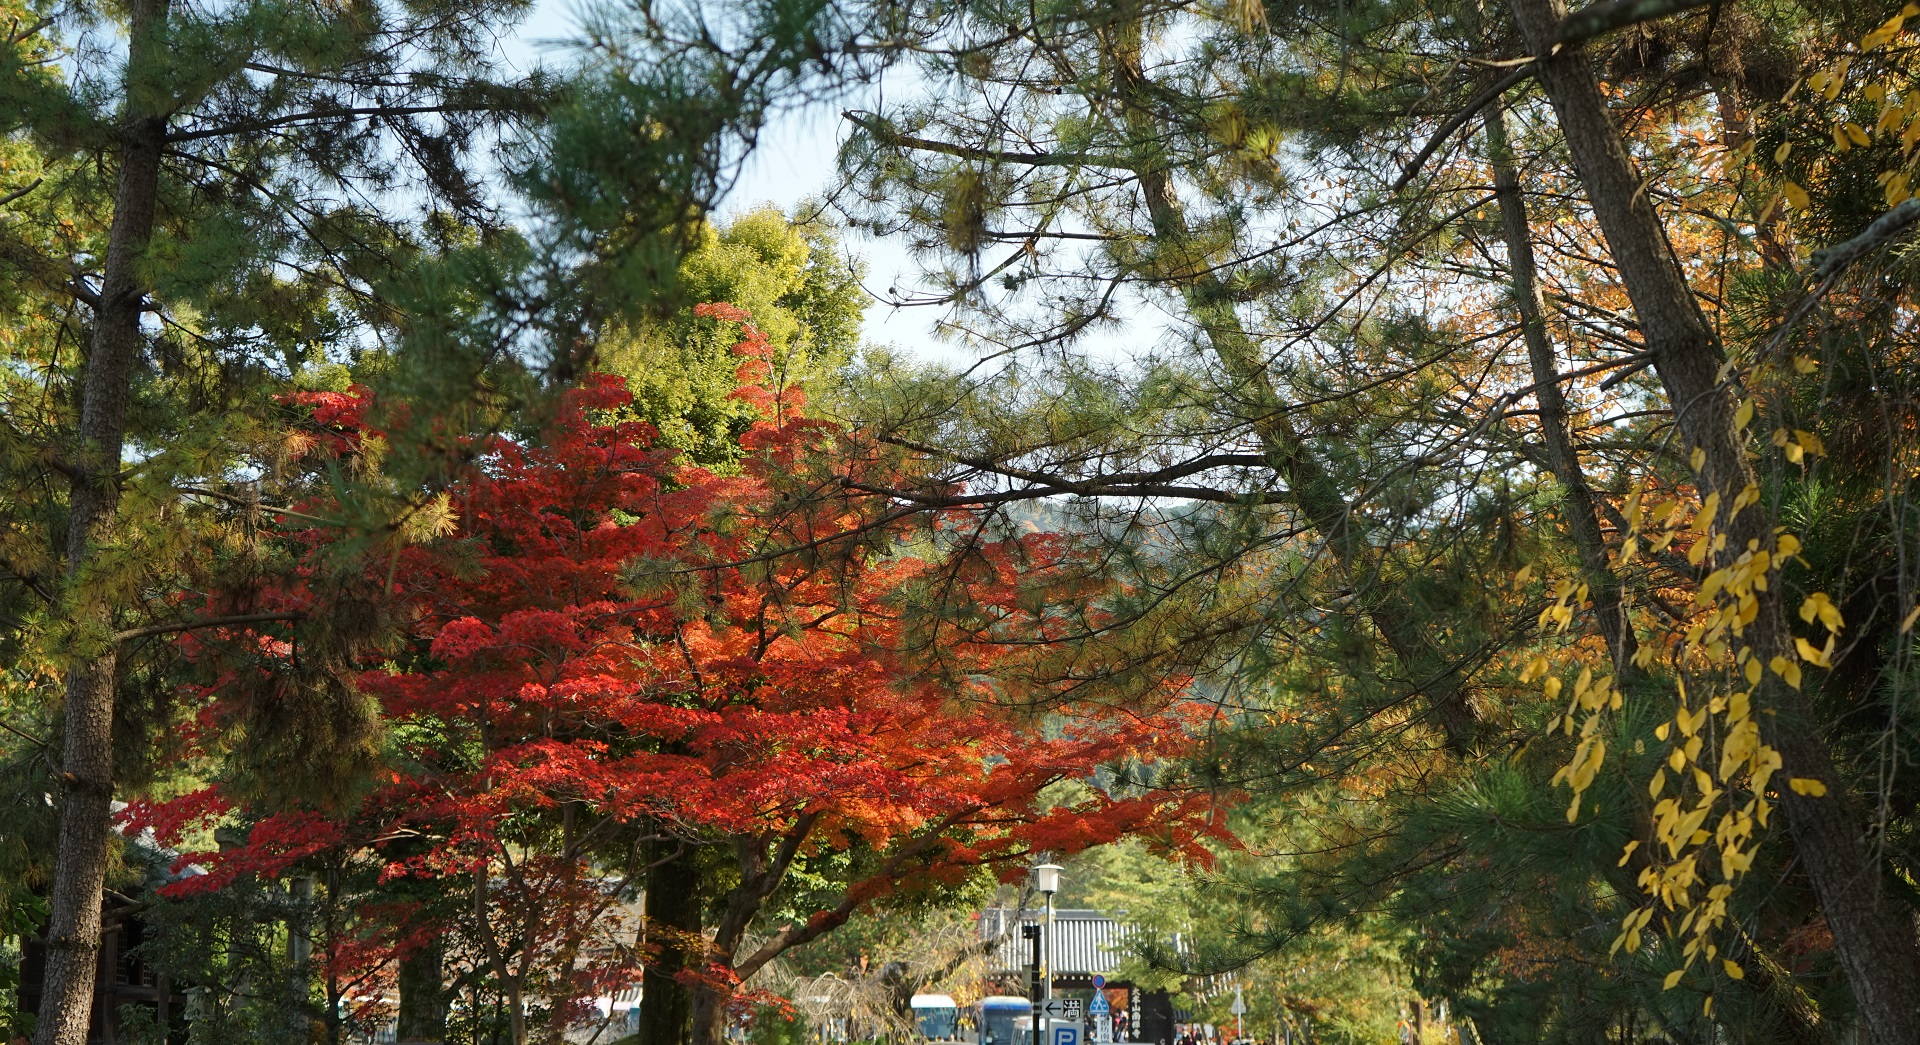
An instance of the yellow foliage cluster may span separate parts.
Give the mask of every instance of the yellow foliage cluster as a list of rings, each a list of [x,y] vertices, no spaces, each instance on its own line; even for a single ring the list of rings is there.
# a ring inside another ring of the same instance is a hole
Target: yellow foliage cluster
[[[1649,506],[1645,482],[1634,489],[1622,507],[1628,527],[1616,565],[1625,566],[1643,547],[1657,555],[1684,538],[1690,563],[1718,562],[1693,592],[1694,614],[1665,642],[1642,643],[1633,664],[1647,670],[1662,646],[1676,647],[1673,716],[1652,731],[1667,751],[1645,786],[1651,805],[1650,837],[1627,844],[1619,866],[1637,865],[1642,899],[1624,916],[1612,950],[1638,951],[1650,930],[1677,941],[1683,963],[1665,978],[1668,989],[1680,984],[1696,963],[1705,962],[1737,980],[1744,974],[1738,964],[1721,957],[1717,940],[1736,883],[1753,865],[1778,794],[1771,789],[1783,758],[1765,742],[1755,703],[1768,671],[1798,690],[1804,665],[1828,667],[1844,619],[1827,593],[1813,593],[1799,607],[1799,618],[1826,631],[1824,647],[1796,636],[1794,649],[1766,656],[1752,647],[1748,632],[1759,612],[1759,597],[1802,548],[1797,536],[1776,527],[1769,547],[1752,538],[1736,558],[1727,557],[1728,526],[1761,498],[1759,488],[1749,485],[1726,506],[1710,492],[1689,516],[1684,498],[1674,495]],[[1592,667],[1581,667],[1566,709],[1548,728],[1580,739],[1571,757],[1552,780],[1573,792],[1566,818],[1577,821],[1583,799],[1605,763],[1608,714],[1622,709],[1625,697],[1612,678],[1595,679]],[[1541,612],[1539,625],[1564,632],[1589,595],[1587,586],[1564,580],[1554,586],[1555,601]],[[1824,450],[1812,433],[1782,430],[1770,440],[1793,462]],[[1536,657],[1522,674],[1523,683],[1541,679],[1546,699],[1557,702],[1568,689],[1544,657]],[[1794,777],[1787,785],[1795,794],[1817,797],[1827,792],[1823,781]],[[1736,410],[1735,425],[1745,431],[1755,413],[1750,400]],[[1688,694],[1687,679],[1713,692],[1704,701]]]
[[[1833,120],[1827,132],[1834,153],[1843,154],[1896,135],[1900,144],[1900,165],[1881,172],[1877,178],[1890,208],[1913,196],[1912,180],[1920,157],[1920,98],[1905,96],[1890,80],[1856,77],[1856,86],[1863,107],[1874,107],[1877,117],[1866,127],[1843,112]],[[1791,100],[1802,84],[1822,102],[1834,103],[1849,86],[1849,74],[1854,71],[1857,57],[1885,48],[1908,31],[1906,22],[1920,13],[1920,4],[1910,3],[1860,39],[1858,54],[1844,54],[1798,83],[1782,102]],[[1805,188],[1789,179],[1782,182],[1780,195],[1763,210],[1760,221],[1763,225],[1782,201],[1791,209],[1805,211],[1813,204]],[[1790,141],[1781,143],[1773,152],[1775,163],[1784,163],[1796,146]],[[1731,158],[1740,163],[1750,158],[1754,144],[1749,142]]]

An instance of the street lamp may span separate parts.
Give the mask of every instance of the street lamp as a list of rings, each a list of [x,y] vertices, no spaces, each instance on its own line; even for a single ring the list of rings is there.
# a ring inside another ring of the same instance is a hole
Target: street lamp
[[[1045,895],[1050,900],[1052,895],[1058,891],[1062,867],[1054,864],[1041,864],[1032,868],[1033,881],[1035,889]]]
[[[1049,863],[1035,866],[1032,870],[1033,885],[1044,897],[1044,928],[1043,947],[1044,959],[1042,973],[1042,1000],[1051,1000],[1053,975],[1052,950],[1054,938],[1053,898],[1059,887],[1062,867]]]

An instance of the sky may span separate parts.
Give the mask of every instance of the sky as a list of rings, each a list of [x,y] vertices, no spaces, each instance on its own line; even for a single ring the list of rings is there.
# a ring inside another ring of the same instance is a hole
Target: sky
[[[765,131],[732,190],[722,201],[717,216],[724,222],[729,216],[770,204],[790,213],[799,203],[822,194],[833,181],[842,124],[839,105],[824,105],[784,115]],[[502,45],[506,56],[523,70],[535,63],[563,66],[574,59],[569,42],[578,35],[582,0],[538,0],[532,13]],[[892,347],[917,358],[963,365],[971,360],[969,350],[940,341],[932,332],[937,316],[933,309],[894,309],[876,302],[866,312],[864,331],[868,341]],[[888,288],[912,279],[916,272],[908,252],[899,244],[851,233],[842,237],[847,249],[867,264],[865,284],[871,294],[884,294]]]

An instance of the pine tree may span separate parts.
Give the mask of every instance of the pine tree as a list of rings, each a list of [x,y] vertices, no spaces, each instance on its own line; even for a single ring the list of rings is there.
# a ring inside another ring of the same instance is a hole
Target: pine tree
[[[1812,1026],[1772,955],[1790,933],[1727,938],[1709,903],[1668,935],[1656,970],[1620,917],[1657,914],[1611,898],[1655,894],[1701,859],[1703,879],[1670,901],[1689,907],[1741,880],[1743,861],[1788,862],[1745,843],[1777,802],[1793,837],[1769,836],[1818,899],[1864,1022],[1884,1041],[1910,1038],[1911,905],[1873,886],[1909,858],[1862,849],[1866,817],[1827,795],[1846,776],[1884,832],[1898,787],[1839,768],[1864,750],[1836,707],[1802,699],[1802,669],[1841,628],[1842,573],[1783,573],[1756,588],[1740,578],[1805,562],[1788,507],[1821,485],[1785,468],[1819,456],[1819,436],[1766,412],[1793,384],[1780,368],[1778,324],[1795,319],[1792,234],[1818,228],[1824,208],[1770,170],[1755,133],[1796,110],[1775,100],[1834,49],[1867,53],[1902,33],[1902,17],[1700,11],[1687,4],[1414,8],[1382,5],[963,5],[925,32],[926,100],[850,116],[857,217],[945,259],[928,273],[932,295],[980,345],[1020,355],[987,380],[882,374],[874,417],[899,425],[894,440],[948,466],[926,502],[980,506],[1071,493],[1118,545],[1114,559],[1192,606],[1190,646],[1227,633],[1243,643],[1215,662],[1229,708],[1248,717],[1200,773],[1281,793],[1412,764],[1378,829],[1388,867],[1494,857],[1501,848],[1411,854],[1450,836],[1427,828],[1453,802],[1501,814],[1472,773],[1489,759],[1541,790],[1572,784],[1570,818],[1619,843],[1621,831],[1678,844],[1673,854],[1627,851],[1623,877],[1561,894],[1630,953],[1607,1010],[1709,1021],[1744,997],[1786,1034]],[[1905,169],[1885,153],[1908,119],[1903,75],[1877,60],[1870,79],[1829,58],[1817,81],[1825,105],[1851,82],[1872,93],[1835,107],[1809,183],[1855,191],[1843,237],[1903,198]],[[1730,743],[1683,795],[1721,836],[1696,852],[1642,750],[1692,759],[1697,726],[1687,694],[1707,684]],[[1069,340],[1127,314],[1130,295],[1173,316],[1178,349],[1125,368],[1074,357]],[[1380,901],[1361,881],[1414,889],[1422,877],[1365,861],[1320,870],[1342,904]],[[1548,726],[1587,730],[1545,760],[1497,753]],[[1901,655],[1850,669],[1900,691]],[[1756,472],[1747,427],[1770,431],[1781,456]],[[1737,303],[1713,287],[1770,286],[1766,306]],[[1449,751],[1430,752],[1407,707],[1420,706]],[[927,419],[930,396],[961,402],[961,413]],[[1685,985],[1695,1015],[1680,1017],[1668,989]],[[1140,496],[1196,502],[1155,514]],[[1768,791],[1776,756],[1793,787]],[[1713,953],[1750,947],[1746,967]],[[1547,674],[1543,704],[1524,688]],[[1899,697],[1875,705],[1900,721]]]

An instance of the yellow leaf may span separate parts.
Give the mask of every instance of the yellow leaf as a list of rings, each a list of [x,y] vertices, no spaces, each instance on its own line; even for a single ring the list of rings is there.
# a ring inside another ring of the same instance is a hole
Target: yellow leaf
[[[1790,779],[1789,786],[1797,794],[1812,797],[1824,797],[1827,792],[1827,787],[1822,781],[1812,778],[1795,777]]]
[[[1789,142],[1784,142],[1774,150],[1773,156],[1776,163],[1783,162],[1787,159],[1791,152],[1793,143]]]
[[[1762,668],[1757,658],[1747,660],[1744,673],[1750,685],[1756,685],[1761,680]]]
[[[1917,620],[1920,620],[1920,606],[1916,606],[1904,619],[1900,628],[1900,632],[1904,634],[1912,629]]]
[[[1830,637],[1827,649],[1816,649],[1806,639],[1795,636],[1795,647],[1802,660],[1821,668],[1831,668],[1829,658],[1834,640]]]
[[[1819,611],[1820,604],[1827,601],[1827,597],[1824,593],[1816,592],[1805,599],[1798,611],[1800,617],[1804,622],[1812,623]]]
[[[1863,128],[1855,122],[1847,121],[1841,125],[1841,131],[1853,145],[1864,146],[1870,144],[1870,139]]]
[[[1663,990],[1669,990],[1676,986],[1680,981],[1684,974],[1684,969],[1676,969],[1669,973],[1665,978],[1663,982]]]
[[[1802,546],[1798,538],[1792,534],[1782,532],[1776,540],[1777,555],[1783,560],[1798,553]]]
[[[1734,416],[1734,426],[1737,431],[1743,431],[1750,423],[1754,414],[1754,405],[1752,400],[1748,399],[1741,403]]]
[[[1657,799],[1664,788],[1667,772],[1663,769],[1657,769],[1649,784],[1648,791],[1650,799]],[[1639,843],[1635,842],[1629,844],[1636,845]],[[1623,861],[1621,866],[1625,866]]]
[[[1872,50],[1889,42],[1900,33],[1902,26],[1907,15],[1903,12],[1894,15],[1875,29],[1866,34],[1862,39],[1862,50]],[[1875,84],[1868,87],[1867,94],[1876,101],[1873,94],[1874,88],[1881,85]],[[1884,94],[1884,88],[1881,88],[1880,94]]]
[[[1723,967],[1728,977],[1735,980],[1740,980],[1744,978],[1744,972],[1741,966],[1737,963],[1729,959],[1723,960]]]
[[[1810,623],[1817,617],[1828,630],[1837,632],[1843,625],[1843,620],[1837,607],[1824,592],[1815,592],[1804,601],[1799,611],[1801,618]]]
[[[1624,867],[1626,866],[1634,852],[1640,844],[1639,840],[1633,840],[1628,843],[1625,848],[1622,856],[1617,866]],[[1629,919],[1633,919],[1634,915],[1629,915]]]
[[[1801,689],[1802,677],[1802,671],[1798,663],[1787,662],[1780,674],[1789,686],[1797,690]]]
[[[1790,463],[1800,463],[1804,456],[1804,449],[1797,443],[1789,443],[1784,447],[1785,455]]]
[[[1845,153],[1851,150],[1853,144],[1842,125],[1837,124],[1830,129],[1836,152]]]
[[[1796,371],[1801,374],[1811,373],[1818,365],[1817,361],[1805,355],[1794,355],[1793,364]]]
[[[1810,198],[1807,192],[1797,184],[1788,180],[1783,187],[1783,192],[1790,206],[1797,210],[1806,211],[1810,206]]]
[[[1657,740],[1665,741],[1669,734],[1671,727],[1671,723],[1662,723],[1654,730]]]
[[[1708,494],[1701,508],[1695,517],[1692,527],[1696,532],[1707,533],[1711,527],[1720,506],[1720,495],[1718,491],[1713,491]]]

